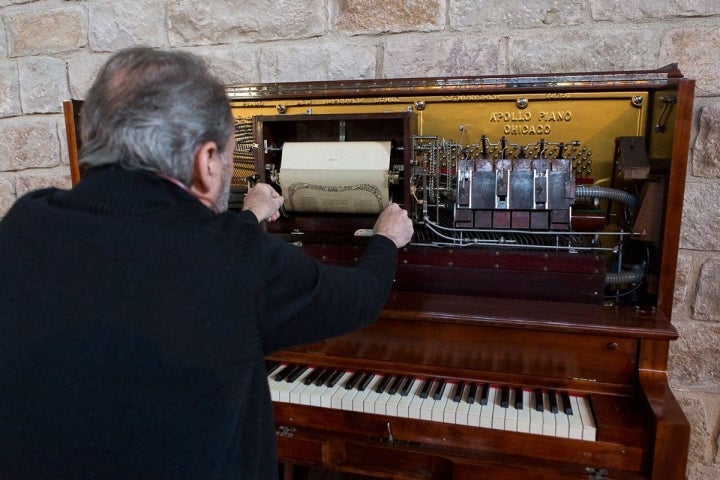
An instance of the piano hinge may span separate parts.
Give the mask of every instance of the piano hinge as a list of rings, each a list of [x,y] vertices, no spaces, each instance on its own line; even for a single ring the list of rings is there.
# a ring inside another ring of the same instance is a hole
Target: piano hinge
[[[293,437],[294,433],[297,429],[295,427],[291,427],[285,426],[284,425],[277,428],[276,433],[277,436],[286,437]]]
[[[585,468],[586,472],[588,475],[588,480],[609,480],[608,473],[607,469],[588,467]]]

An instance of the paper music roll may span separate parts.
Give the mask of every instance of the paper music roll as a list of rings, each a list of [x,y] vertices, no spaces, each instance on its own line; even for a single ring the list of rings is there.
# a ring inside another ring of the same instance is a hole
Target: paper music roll
[[[388,179],[391,146],[389,141],[364,142],[285,142],[282,148],[281,166],[279,172],[279,181],[285,201],[284,207],[287,211],[304,212],[358,213],[375,214],[383,210],[389,202]]]

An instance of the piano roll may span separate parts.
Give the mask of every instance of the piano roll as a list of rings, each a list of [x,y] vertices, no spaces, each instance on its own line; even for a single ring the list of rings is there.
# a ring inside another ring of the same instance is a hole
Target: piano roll
[[[279,181],[285,201],[284,205],[285,211],[298,212],[327,213],[351,213],[378,214],[389,204],[388,173],[390,165],[390,141],[357,141],[355,142],[285,142],[282,148],[282,165],[279,175]]]

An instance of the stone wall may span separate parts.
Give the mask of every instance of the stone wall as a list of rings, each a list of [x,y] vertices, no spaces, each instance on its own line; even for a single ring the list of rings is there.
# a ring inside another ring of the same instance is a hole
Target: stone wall
[[[82,98],[100,65],[112,51],[133,45],[187,49],[206,56],[226,83],[461,75],[512,74],[654,68],[677,61],[686,76],[697,79],[696,106],[684,211],[674,321],[682,336],[672,347],[670,363],[671,382],[693,426],[688,473],[690,480],[720,479],[720,281],[720,132],[720,3],[716,0],[485,0],[265,0],[184,2],[167,0],[36,0],[0,0],[0,216],[26,191],[45,186],[70,186],[61,102],[69,98]]]

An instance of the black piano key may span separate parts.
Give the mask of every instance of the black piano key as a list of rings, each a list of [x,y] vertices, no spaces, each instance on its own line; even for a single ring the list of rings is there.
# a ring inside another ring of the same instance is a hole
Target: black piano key
[[[400,387],[406,379],[406,377],[398,375],[394,379],[392,383],[389,388],[388,393],[391,395],[395,395]]]
[[[421,398],[425,398],[428,396],[430,389],[433,384],[433,380],[429,378],[425,380],[423,385],[419,393],[419,397]]]
[[[440,400],[447,385],[447,384],[445,380],[439,380],[436,388],[433,394],[433,399],[436,400]]]
[[[339,370],[335,370],[333,374],[328,378],[326,387],[330,388],[334,387],[336,385],[337,381],[341,379],[345,372],[343,370],[337,369]]]
[[[321,374],[316,378],[314,382],[316,386],[320,386],[324,384],[338,371],[334,369],[330,368],[325,368]]]
[[[570,400],[569,394],[566,392],[562,392],[561,395],[562,400],[564,408],[564,411],[566,415],[573,415],[573,412]]]
[[[407,396],[409,393],[416,379],[412,376],[407,378],[407,380],[403,386],[401,392],[401,396]]]
[[[535,405],[536,411],[540,412],[544,412],[544,407],[543,394],[541,389],[535,389],[534,393],[535,397]]]
[[[302,380],[305,385],[309,385],[315,381],[324,371],[324,369],[318,367],[311,373]]]
[[[376,392],[382,394],[386,389],[390,383],[392,379],[392,375],[386,375],[378,384],[376,388]]]
[[[509,403],[510,391],[508,386],[502,386],[501,389],[501,395],[500,406],[503,408],[507,408],[509,407]]]
[[[554,390],[550,390],[548,393],[549,404],[549,408],[552,413],[558,413],[558,409],[556,392]]]
[[[463,391],[465,384],[461,381],[456,384],[454,392],[452,393],[452,397],[454,402],[460,402],[462,398]]]
[[[427,390],[427,393],[426,398],[432,398],[434,397],[434,393],[438,385],[438,381],[436,379],[432,379],[430,382],[430,386]]]
[[[477,384],[473,383],[472,382],[469,386],[468,393],[466,400],[467,404],[473,404],[475,400],[475,398],[477,394]]]
[[[278,381],[282,381],[296,369],[300,367],[293,365],[288,365],[274,375],[274,380]]]
[[[488,404],[489,396],[489,384],[483,384],[482,387],[479,401],[481,405],[486,405]]]
[[[296,369],[289,375],[287,376],[286,381],[289,383],[296,381],[299,377],[301,375],[310,367],[307,366],[301,366]]]
[[[364,391],[375,376],[374,374],[370,372],[366,372],[363,377],[358,383],[358,385],[357,389],[360,391]]]
[[[520,387],[516,387],[515,390],[515,407],[518,411],[523,409],[523,389]]]
[[[355,386],[359,381],[363,375],[363,371],[356,371],[350,376],[344,386],[347,390],[353,389]]]

